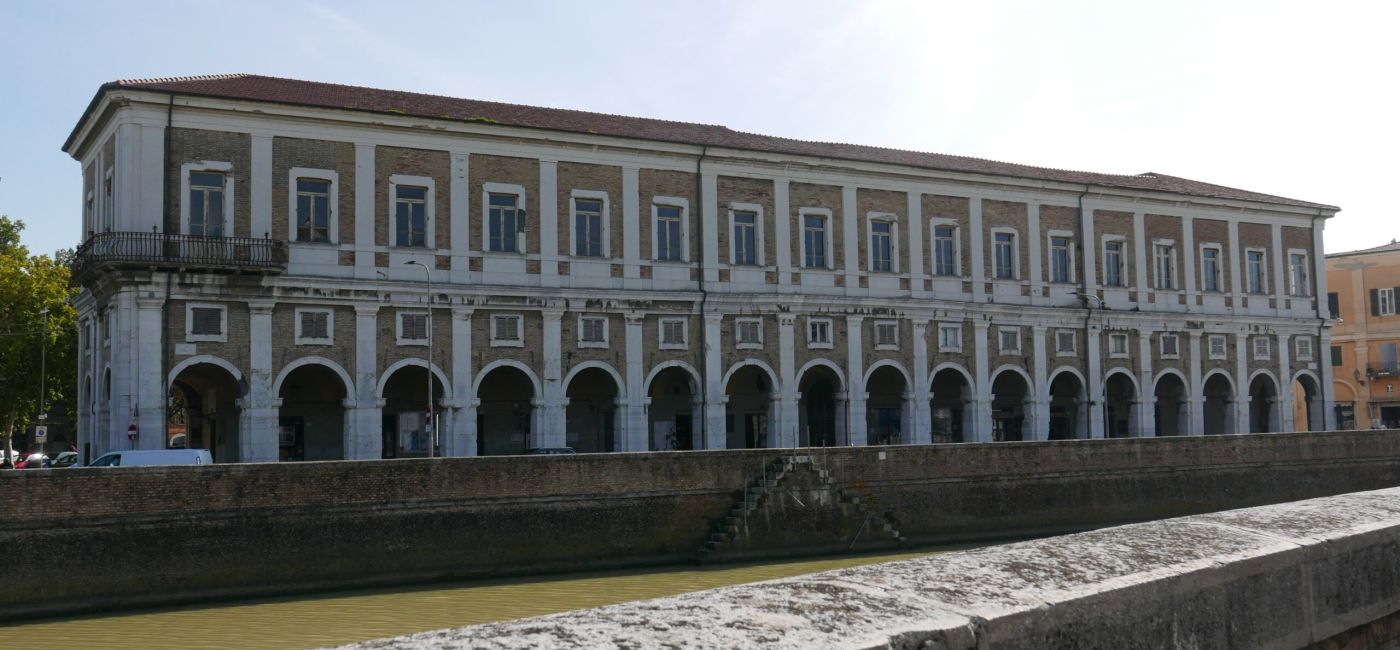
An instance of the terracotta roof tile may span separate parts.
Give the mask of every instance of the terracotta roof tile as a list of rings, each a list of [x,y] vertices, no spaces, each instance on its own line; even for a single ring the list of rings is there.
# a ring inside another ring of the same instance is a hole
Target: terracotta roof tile
[[[117,81],[102,85],[88,110],[90,114],[107,90],[125,88],[230,99],[349,110],[620,137],[675,143],[901,165],[920,168],[1043,180],[1277,204],[1336,211],[1337,207],[1221,186],[1152,172],[1136,175],[1120,175],[1037,167],[969,157],[858,145],[797,140],[736,131],[720,125],[690,123],[493,102],[246,74],[230,74]],[[64,149],[76,135],[77,127]]]

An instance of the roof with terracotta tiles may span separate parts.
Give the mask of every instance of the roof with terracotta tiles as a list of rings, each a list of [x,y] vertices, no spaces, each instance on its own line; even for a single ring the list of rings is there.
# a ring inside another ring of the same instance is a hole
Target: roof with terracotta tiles
[[[619,137],[663,142],[900,165],[918,168],[1042,180],[1116,188],[1163,192],[1209,198],[1238,200],[1337,211],[1338,207],[1226,187],[1152,172],[1135,175],[1120,175],[1039,167],[960,156],[839,143],[807,141],[736,131],[721,125],[691,123],[503,103],[246,74],[216,75],[115,81],[102,85],[63,148],[67,149],[106,91],[121,89],[143,90],[174,94],[346,110]]]

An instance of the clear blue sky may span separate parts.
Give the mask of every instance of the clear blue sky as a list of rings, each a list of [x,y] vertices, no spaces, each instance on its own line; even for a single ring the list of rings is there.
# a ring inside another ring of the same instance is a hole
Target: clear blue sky
[[[163,2],[7,2],[0,14],[0,212],[27,222],[26,242],[37,252],[75,245],[80,236],[79,168],[59,147],[101,82],[113,79],[246,72],[484,99],[720,124],[743,130],[814,140],[852,142],[1115,173],[1159,172],[1343,207],[1326,231],[1329,252],[1369,247],[1400,236],[1392,194],[1400,135],[1394,100],[1400,40],[1392,35],[1398,11],[1387,4],[1274,2],[696,2],[335,2],[191,0]]]

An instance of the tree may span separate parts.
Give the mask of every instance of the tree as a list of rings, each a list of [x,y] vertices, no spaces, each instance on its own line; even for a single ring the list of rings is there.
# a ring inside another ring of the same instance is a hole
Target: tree
[[[76,311],[70,302],[76,291],[71,285],[69,266],[61,261],[65,254],[31,256],[20,240],[24,222],[0,215],[0,434],[7,452],[11,451],[14,432],[34,422],[40,412],[41,390],[46,389],[42,402],[50,413],[63,413],[75,422],[77,396],[77,348]],[[42,381],[41,362],[47,372],[47,381]]]

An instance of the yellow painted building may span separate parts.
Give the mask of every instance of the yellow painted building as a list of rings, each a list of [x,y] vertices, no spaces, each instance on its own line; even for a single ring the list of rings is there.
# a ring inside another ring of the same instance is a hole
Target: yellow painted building
[[[1329,308],[1336,319],[1331,338],[1330,361],[1332,367],[1338,428],[1400,428],[1400,340],[1400,321],[1396,301],[1400,296],[1400,242],[1393,240],[1389,244],[1374,248],[1329,255],[1326,260]]]

